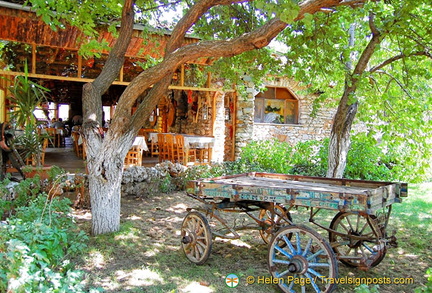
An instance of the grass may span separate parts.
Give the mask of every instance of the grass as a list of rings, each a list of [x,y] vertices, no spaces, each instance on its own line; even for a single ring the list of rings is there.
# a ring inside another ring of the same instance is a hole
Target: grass
[[[180,194],[176,196],[168,194],[141,201],[127,199],[123,201],[121,230],[116,233],[91,238],[88,251],[77,262],[79,267],[87,272],[86,283],[89,288],[99,288],[108,292],[233,292],[232,288],[225,286],[225,276],[232,273],[237,274],[241,281],[235,292],[279,292],[275,285],[257,284],[247,285],[245,280],[247,276],[261,277],[270,277],[267,267],[267,247],[262,241],[257,232],[243,232],[242,241],[226,241],[216,238],[209,260],[200,266],[190,263],[185,257],[180,247],[179,231],[183,218],[186,214],[186,207],[196,206],[196,202]],[[362,271],[347,267],[339,263],[339,277],[378,278],[384,277],[397,278],[413,277],[414,283],[401,285],[362,286],[363,293],[373,289],[379,292],[412,292],[427,282],[425,275],[427,267],[432,267],[432,183],[410,185],[409,196],[400,204],[394,204],[392,214],[387,232],[396,230],[399,246],[388,250],[386,258],[376,267],[368,271]],[[337,292],[353,292],[357,285],[339,285]],[[83,229],[89,229],[88,222],[84,222]]]

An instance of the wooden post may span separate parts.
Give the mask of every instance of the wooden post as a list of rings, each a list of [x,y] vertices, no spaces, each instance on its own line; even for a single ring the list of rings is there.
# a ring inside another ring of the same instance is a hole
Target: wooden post
[[[32,44],[32,51],[31,68],[31,73],[36,74],[36,44]]]
[[[180,78],[180,86],[182,86],[183,88],[184,84],[184,75],[185,71],[184,64],[181,65]]]
[[[82,58],[79,54],[78,56],[78,64],[77,77],[80,78],[81,78],[82,74]],[[78,55],[78,52],[77,53]]]

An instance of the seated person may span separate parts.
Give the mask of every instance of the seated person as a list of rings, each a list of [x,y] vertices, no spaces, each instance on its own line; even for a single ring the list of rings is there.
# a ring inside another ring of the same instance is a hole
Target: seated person
[[[61,117],[60,119],[59,117],[58,121],[56,121],[50,125],[54,128],[61,128],[63,129],[65,125],[64,124]]]

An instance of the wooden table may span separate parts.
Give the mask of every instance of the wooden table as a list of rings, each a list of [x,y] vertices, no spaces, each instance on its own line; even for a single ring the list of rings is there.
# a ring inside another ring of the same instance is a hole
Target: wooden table
[[[213,145],[214,147],[215,138],[211,136],[204,136],[189,134],[179,134],[184,137],[186,152],[187,154],[190,149],[197,149],[197,159],[202,163],[207,162],[208,164],[211,160],[212,154]],[[167,134],[178,135],[174,133],[149,133],[149,140],[153,146],[158,144],[158,134],[166,135]]]

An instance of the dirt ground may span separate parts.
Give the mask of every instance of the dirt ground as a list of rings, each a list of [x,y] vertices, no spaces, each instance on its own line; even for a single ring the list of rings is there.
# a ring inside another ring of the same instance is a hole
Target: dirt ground
[[[122,199],[122,225],[127,227],[114,235],[90,238],[90,250],[79,263],[79,268],[86,272],[86,283],[88,287],[101,288],[106,292],[255,292],[278,292],[278,288],[270,284],[247,284],[246,279],[249,275],[257,278],[270,276],[267,269],[267,246],[260,237],[258,231],[243,230],[241,240],[231,240],[215,239],[210,257],[204,265],[197,266],[188,261],[180,248],[180,227],[189,207],[196,207],[200,203],[190,198],[183,192],[156,195],[150,198],[141,198],[127,197]],[[339,278],[364,278],[362,283],[379,278],[389,278],[390,284],[379,285],[379,292],[411,292],[426,281],[424,275],[427,268],[430,264],[430,255],[421,255],[406,248],[391,248],[384,260],[376,267],[368,271],[363,271],[348,267],[338,261]],[[76,210],[74,215],[83,229],[90,231],[90,213],[85,210]],[[239,285],[234,289],[227,287],[224,281],[226,275],[233,273],[239,276]],[[339,285],[336,292],[353,292],[356,285]],[[247,215],[234,215],[239,221],[243,221]],[[412,236],[404,234],[399,241]],[[403,282],[409,284],[395,284]]]

